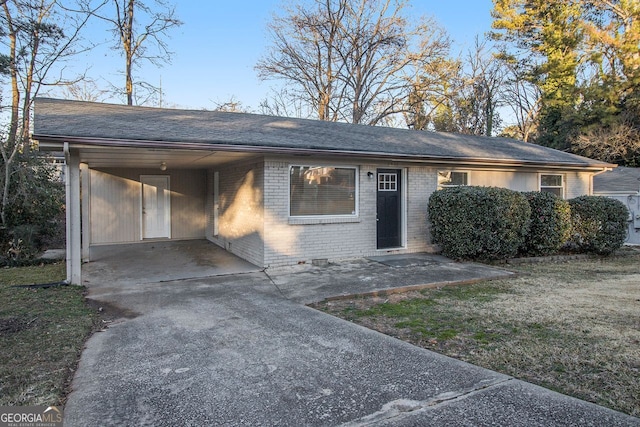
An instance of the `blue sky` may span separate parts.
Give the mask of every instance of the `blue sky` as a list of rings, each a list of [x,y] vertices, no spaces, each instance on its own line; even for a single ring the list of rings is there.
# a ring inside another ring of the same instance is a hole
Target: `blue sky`
[[[270,87],[278,83],[271,81],[260,82],[254,67],[260,57],[267,51],[268,43],[266,27],[273,13],[278,13],[284,0],[246,0],[226,1],[216,0],[203,2],[186,1],[175,2],[177,15],[184,23],[181,27],[174,29],[168,42],[170,49],[174,52],[171,63],[159,68],[147,64],[137,74],[149,83],[158,85],[161,79],[165,105],[183,108],[214,108],[216,103],[228,101],[232,96],[245,106],[257,111],[259,102],[267,96]],[[410,12],[416,16],[433,16],[449,33],[455,42],[454,53],[473,45],[474,36],[490,31],[492,0],[411,0]],[[104,46],[79,59],[77,66],[90,66],[88,74],[105,87],[108,82],[121,85],[123,79],[119,72],[123,67],[123,61],[116,52]],[[110,36],[101,26],[95,25],[88,37],[94,40],[104,40]]]

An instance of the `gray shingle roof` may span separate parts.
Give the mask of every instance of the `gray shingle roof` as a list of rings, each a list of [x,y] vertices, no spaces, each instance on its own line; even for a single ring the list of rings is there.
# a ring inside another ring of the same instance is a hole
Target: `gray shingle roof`
[[[481,161],[541,165],[545,164],[572,167],[595,168],[609,166],[605,163],[540,146],[510,139],[430,132],[424,132],[402,129],[279,117],[252,114],[152,108],[41,98],[35,101],[34,138],[44,141],[68,139],[72,141],[94,140],[155,142],[182,144],[195,143],[239,147],[260,147],[266,150],[294,150],[332,152],[355,155],[378,154],[384,157],[409,158],[434,161],[440,160]]]
[[[622,192],[635,193],[640,191],[640,168],[618,167],[612,171],[597,175],[593,178],[593,188],[594,192]]]

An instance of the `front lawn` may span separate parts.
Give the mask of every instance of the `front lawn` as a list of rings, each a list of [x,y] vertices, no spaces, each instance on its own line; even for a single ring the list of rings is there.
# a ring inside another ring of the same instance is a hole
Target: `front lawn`
[[[576,260],[568,262],[523,265],[511,268],[522,273],[519,278],[462,286],[454,286],[386,296],[327,302],[315,306],[319,309],[434,351],[494,370],[570,395],[640,417],[640,292],[640,254],[625,250],[626,255],[602,259]]]
[[[94,325],[95,313],[85,303],[83,286],[64,286],[36,289],[12,287],[16,285],[53,282],[63,280],[65,276],[65,263],[39,266],[0,269],[0,406],[48,405],[63,405],[69,383],[75,370],[82,347]]]

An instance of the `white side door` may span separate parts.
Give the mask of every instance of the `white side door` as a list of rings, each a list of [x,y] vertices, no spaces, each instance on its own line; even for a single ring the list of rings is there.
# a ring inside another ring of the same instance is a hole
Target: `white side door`
[[[170,194],[170,177],[165,175],[142,175],[140,179],[142,186],[141,208],[142,226],[142,239],[161,238],[171,238],[171,217]]]

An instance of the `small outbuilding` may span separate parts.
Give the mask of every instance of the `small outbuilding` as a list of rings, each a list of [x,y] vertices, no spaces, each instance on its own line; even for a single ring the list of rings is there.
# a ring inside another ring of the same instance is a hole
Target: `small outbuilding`
[[[439,188],[462,185],[498,186],[520,191],[548,191],[566,199],[593,193],[593,176],[616,166],[610,164],[511,139],[429,132],[250,114],[192,110],[163,109],[41,98],[35,101],[34,134],[41,151],[63,151],[66,157],[67,177],[68,276],[73,283],[80,283],[81,260],[90,261],[90,246],[155,240],[207,239],[258,266],[265,267],[393,253],[434,251],[429,232],[427,205],[430,195]]]

